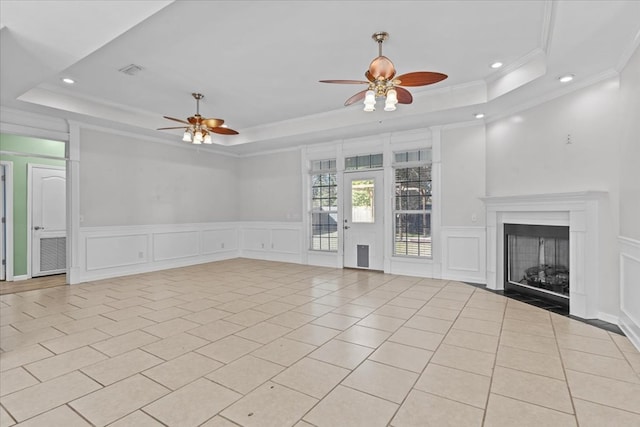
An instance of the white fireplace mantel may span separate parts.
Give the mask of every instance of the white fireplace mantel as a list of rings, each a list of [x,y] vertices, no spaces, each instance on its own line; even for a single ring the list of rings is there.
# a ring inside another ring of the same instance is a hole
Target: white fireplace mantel
[[[569,305],[570,314],[583,318],[598,318],[599,264],[602,248],[600,244],[602,229],[601,211],[607,198],[607,193],[598,191],[531,195],[498,196],[483,198],[487,212],[487,288],[501,291],[504,287],[504,223],[523,224],[569,226],[569,243],[570,300]]]

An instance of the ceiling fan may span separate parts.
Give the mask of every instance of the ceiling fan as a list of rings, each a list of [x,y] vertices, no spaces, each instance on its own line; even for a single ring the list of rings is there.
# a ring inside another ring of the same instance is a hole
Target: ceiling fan
[[[199,102],[205,96],[199,93],[191,93],[196,101],[196,114],[184,120],[166,116],[164,118],[185,124],[186,126],[160,128],[156,130],[181,129],[185,129],[182,140],[186,142],[191,142],[194,144],[212,144],[211,133],[226,135],[237,135],[238,132],[223,125],[224,120],[216,118],[203,118],[199,112]]]
[[[439,82],[447,78],[446,74],[435,72],[420,71],[403,74],[396,77],[396,71],[392,61],[382,55],[382,44],[390,35],[385,32],[377,32],[372,35],[373,40],[378,43],[378,56],[370,64],[365,74],[367,81],[357,80],[319,80],[323,83],[352,84],[367,84],[368,88],[347,99],[344,105],[347,106],[364,99],[365,111],[374,111],[376,98],[385,98],[385,111],[392,111],[396,109],[396,103],[411,104],[413,100],[411,93],[403,87],[424,86]]]

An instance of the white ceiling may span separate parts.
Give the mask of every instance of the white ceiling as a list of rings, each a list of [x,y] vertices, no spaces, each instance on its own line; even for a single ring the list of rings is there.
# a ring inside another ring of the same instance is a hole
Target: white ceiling
[[[179,140],[180,131],[161,132],[153,129],[174,124],[161,116],[185,118],[196,113],[191,91],[203,92],[202,116],[222,118],[241,135],[214,138],[227,150],[241,153],[311,142],[471,120],[474,112],[483,111],[491,119],[528,103],[567,90],[556,79],[564,73],[575,73],[574,88],[619,72],[640,41],[640,1],[232,1],[58,1],[0,1],[1,33],[1,99],[3,107],[125,127],[137,126],[142,133]],[[359,104],[343,108],[344,100],[365,87],[354,85],[330,85],[317,82],[322,79],[361,79],[371,60],[377,56],[377,46],[370,36],[377,31],[389,31],[390,37],[382,48],[400,74],[413,71],[438,71],[449,75],[449,79],[431,86],[411,89],[415,103],[401,106],[394,112],[365,113]],[[130,64],[139,65],[143,70],[133,77],[117,71]],[[507,65],[497,72],[488,65],[499,60]],[[71,87],[60,80],[67,75],[78,82]]]

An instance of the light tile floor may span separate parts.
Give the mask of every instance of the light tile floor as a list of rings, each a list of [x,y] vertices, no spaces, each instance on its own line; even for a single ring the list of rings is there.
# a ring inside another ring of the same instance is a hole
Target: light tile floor
[[[332,269],[253,260],[239,259],[89,283],[9,294],[0,297],[0,426],[7,426],[251,426],[559,426],[640,426],[640,354],[625,337],[457,282],[415,278],[363,271]]]

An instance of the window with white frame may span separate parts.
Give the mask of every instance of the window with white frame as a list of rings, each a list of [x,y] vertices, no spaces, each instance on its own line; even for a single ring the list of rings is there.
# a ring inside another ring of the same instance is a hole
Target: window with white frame
[[[394,243],[393,252],[394,256],[423,257],[432,258],[431,225],[432,199],[431,156],[431,150],[414,150],[394,153],[394,176],[395,180],[394,209]]]
[[[321,251],[338,251],[338,234],[337,230],[338,212],[338,204],[336,169],[336,160],[334,159],[311,161],[310,175],[311,191],[311,201],[310,220],[311,228],[310,249]]]

